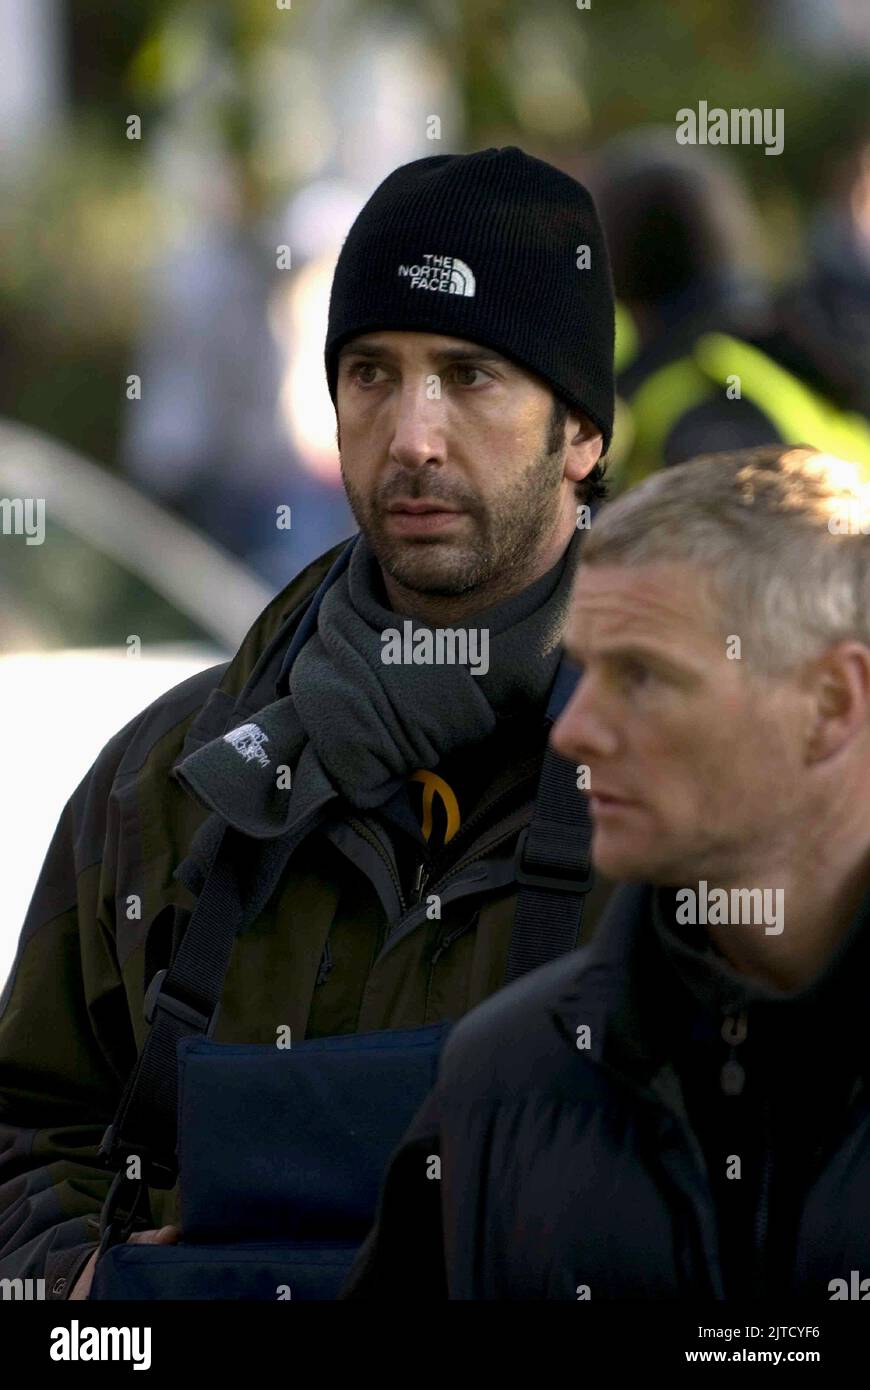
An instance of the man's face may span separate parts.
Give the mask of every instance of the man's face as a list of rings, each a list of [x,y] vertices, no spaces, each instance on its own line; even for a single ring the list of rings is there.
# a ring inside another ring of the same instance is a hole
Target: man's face
[[[551,741],[558,754],[589,767],[589,795],[594,824],[593,860],[607,877],[685,886],[699,880],[752,882],[752,864],[769,864],[787,827],[793,827],[808,793],[802,774],[802,738],[806,709],[797,679],[754,678],[740,659],[731,659],[703,575],[691,565],[656,563],[634,568],[616,565],[584,566],[580,563],[564,638],[566,653],[584,667],[579,685],[552,730]]]
[[[494,352],[464,340],[428,333],[368,332],[341,348],[338,365],[337,402],[342,477],[353,513],[384,571],[408,591],[449,597],[522,579],[546,550],[566,509],[573,511],[573,482],[564,481],[564,431],[554,451],[547,435],[553,396],[545,384]]]

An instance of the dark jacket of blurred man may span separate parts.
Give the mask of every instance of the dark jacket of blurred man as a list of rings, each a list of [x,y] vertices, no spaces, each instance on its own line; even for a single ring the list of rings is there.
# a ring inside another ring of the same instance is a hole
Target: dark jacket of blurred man
[[[782,324],[782,305],[774,309],[760,265],[761,251],[757,220],[745,188],[719,150],[675,145],[673,133],[652,128],[623,134],[606,144],[597,157],[592,181],[610,251],[617,299],[634,338],[617,337],[617,391],[621,403],[609,476],[612,491],[624,490],[658,468],[677,464],[702,453],[733,450],[777,442],[810,445],[860,462],[870,480],[870,426],[839,388],[839,379],[812,369],[807,355],[787,350]],[[813,336],[812,324],[804,323],[804,338]],[[849,356],[844,337],[839,354]]]
[[[443,1051],[439,1081],[391,1164],[376,1227],[347,1291],[358,1297],[488,1299],[870,1298],[870,1069],[866,1001],[870,947],[870,533],[866,494],[845,479],[841,464],[809,451],[766,449],[704,459],[664,471],[602,510],[583,553],[564,641],[584,672],[551,737],[561,754],[589,765],[594,864],[621,881],[592,943],[513,984],[457,1024]]]
[[[272,1045],[283,1035],[305,1041],[430,1025],[457,1018],[504,983],[517,897],[517,844],[531,817],[557,689],[565,690],[560,638],[583,528],[581,512],[603,493],[600,457],[610,441],[613,405],[613,294],[605,246],[591,197],[573,178],[513,147],[459,156],[433,155],[397,169],[376,190],[345,238],[333,284],[324,360],[339,424],[342,477],[361,532],[298,574],[261,615],[230,663],[194,677],[158,700],[111,739],[65,808],[36,887],[0,1012],[0,1276],[46,1278],[48,1297],[87,1296],[97,1254],[98,1218],[112,1176],[97,1150],[125,1181],[145,1183],[147,1203],[127,1213],[132,1243],[173,1243],[178,1235],[179,1190],[155,1128],[123,1144],[125,1120],[107,1131],[139,1052],[158,1028],[210,1027],[213,1042]],[[214,890],[213,938],[240,912],[215,1022],[198,995],[204,966],[195,960],[186,990],[159,973],[183,954],[200,898]],[[437,642],[457,634],[468,641],[440,657]],[[235,1174],[240,1205],[246,1180],[241,1157]],[[239,1133],[239,1155],[260,1136]]]

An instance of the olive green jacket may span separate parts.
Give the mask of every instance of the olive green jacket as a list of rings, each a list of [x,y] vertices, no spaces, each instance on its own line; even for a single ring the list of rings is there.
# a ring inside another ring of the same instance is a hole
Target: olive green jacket
[[[275,699],[275,684],[283,656],[309,601],[346,543],[342,542],[303,570],[261,613],[230,662],[197,674],[155,701],[110,740],[67,803],[52,839],[23,927],[13,968],[0,1002],[0,1278],[45,1278],[47,1298],[65,1298],[97,1240],[98,1217],[112,1176],[95,1153],[144,1040],[145,943],[149,925],[168,904],[192,910],[196,899],[175,872],[208,812],[170,775],[178,761]],[[217,1042],[274,1042],[280,1025],[299,1038],[423,1025],[460,1016],[502,986],[516,900],[514,852],[518,835],[531,816],[548,726],[542,710],[540,723],[493,775],[424,893],[440,895],[441,917],[432,921],[422,890],[408,900],[389,840],[376,814],[346,814],[313,831],[291,856],[276,889],[255,921],[235,942],[213,1036]],[[149,1191],[154,1225],[178,1220],[178,1189]],[[586,916],[587,928],[598,916],[594,899]]]

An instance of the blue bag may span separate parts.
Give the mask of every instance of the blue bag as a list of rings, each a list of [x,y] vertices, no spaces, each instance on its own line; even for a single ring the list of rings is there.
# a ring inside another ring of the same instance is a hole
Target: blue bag
[[[182,1239],[175,1246],[114,1245],[96,1264],[92,1299],[335,1299],[375,1215],[379,1187],[390,1157],[434,1083],[440,1051],[451,1024],[444,1022],[419,1028],[306,1040],[284,1050],[276,1046],[219,1044],[202,1038],[182,1038],[177,1049],[179,1068],[178,1146]]]

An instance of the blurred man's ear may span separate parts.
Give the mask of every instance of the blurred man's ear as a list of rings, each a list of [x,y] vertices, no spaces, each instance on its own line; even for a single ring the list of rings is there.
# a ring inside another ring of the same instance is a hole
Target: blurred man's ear
[[[811,667],[808,676],[812,697],[812,716],[807,742],[808,756],[815,762],[836,753],[866,732],[870,718],[870,648],[858,641],[842,641],[830,647]]]
[[[566,443],[565,476],[575,482],[582,481],[601,459],[603,439],[600,429],[584,415],[569,411],[565,424]]]

